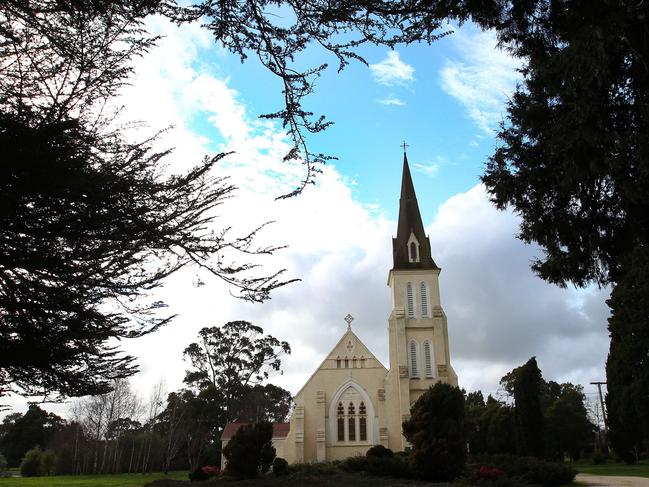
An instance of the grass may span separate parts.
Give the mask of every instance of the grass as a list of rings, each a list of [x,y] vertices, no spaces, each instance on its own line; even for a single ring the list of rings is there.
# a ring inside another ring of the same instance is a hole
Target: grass
[[[170,472],[166,477],[164,473],[141,474],[88,475],[67,475],[57,476],[0,478],[0,487],[141,487],[150,482],[157,479],[180,479],[184,480],[188,479],[187,471],[178,471],[176,472]]]
[[[635,465],[630,465],[623,463],[588,464],[574,464],[574,468],[580,473],[607,476],[632,476],[649,478],[649,463],[647,460]]]
[[[365,473],[351,473],[338,471],[334,473],[318,474],[311,472],[298,472],[283,476],[275,476],[271,474],[253,479],[237,480],[227,478],[220,478],[207,484],[211,487],[302,487],[306,486],[313,487],[429,487],[441,484],[412,480],[373,476]],[[156,481],[149,487],[182,487],[191,484],[174,481]]]

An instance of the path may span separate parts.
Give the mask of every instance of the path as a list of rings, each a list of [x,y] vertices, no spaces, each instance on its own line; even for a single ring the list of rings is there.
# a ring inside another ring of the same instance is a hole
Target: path
[[[605,487],[649,487],[649,478],[625,476],[605,476],[586,474],[578,474],[576,477],[576,481],[590,486]]]

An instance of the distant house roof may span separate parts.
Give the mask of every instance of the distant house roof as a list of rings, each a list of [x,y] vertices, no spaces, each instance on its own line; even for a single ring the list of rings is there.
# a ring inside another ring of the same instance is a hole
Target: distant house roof
[[[221,436],[221,440],[229,439],[238,431],[241,426],[246,425],[252,423],[246,422],[233,422],[226,424]],[[273,438],[285,438],[288,434],[290,430],[290,423],[272,423],[273,429]]]

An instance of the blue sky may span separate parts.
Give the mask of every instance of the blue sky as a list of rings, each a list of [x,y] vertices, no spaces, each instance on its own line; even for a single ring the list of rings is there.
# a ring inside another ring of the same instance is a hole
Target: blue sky
[[[470,24],[431,45],[421,44],[390,50],[381,46],[365,46],[360,50],[370,67],[353,61],[339,74],[336,59],[314,49],[305,53],[299,64],[314,66],[325,61],[331,65],[317,80],[315,93],[303,99],[305,108],[334,122],[325,132],[309,136],[311,149],[339,157],[332,163],[343,174],[354,181],[354,195],[361,202],[380,205],[390,217],[395,217],[394,192],[395,182],[400,177],[402,140],[407,142],[409,159],[419,180],[421,206],[431,213],[449,197],[476,184],[486,161],[496,143],[494,134],[504,109],[504,102],[516,81],[515,60],[492,48],[495,41],[493,35],[481,33]],[[251,117],[282,109],[281,84],[277,78],[252,57],[243,63],[235,56],[209,46],[201,52],[198,63],[207,63],[216,75],[227,78],[230,85],[236,88]],[[467,90],[484,90],[488,123],[470,114],[478,103],[468,106],[462,102]],[[495,73],[499,80],[489,79],[484,75],[466,80],[467,86],[458,86],[457,69],[479,70],[485,67],[492,69],[511,68]],[[199,112],[192,123],[192,128],[214,142],[221,138]],[[482,56],[477,66],[469,65],[476,60],[476,54]],[[482,44],[482,51],[474,52],[476,44]],[[495,107],[489,97],[497,99]],[[455,90],[449,83],[456,81]],[[484,56],[485,46],[489,55]]]
[[[308,138],[313,151],[334,154],[340,159],[325,167],[316,184],[297,198],[275,202],[275,197],[290,191],[303,175],[301,166],[280,162],[290,145],[282,128],[257,116],[282,109],[280,84],[251,57],[245,64],[214,44],[208,32],[196,25],[179,28],[158,17],[147,20],[149,31],[163,36],[156,48],[136,62],[131,86],[125,89],[117,103],[124,106],[121,121],[141,120],[147,124],[128,133],[136,139],[173,125],[158,141],[161,147],[176,147],[167,162],[169,172],[186,170],[208,155],[223,151],[235,151],[219,163],[215,175],[226,176],[239,188],[235,196],[219,207],[214,231],[229,227],[238,236],[268,221],[275,221],[259,234],[258,245],[287,245],[275,255],[252,259],[266,271],[286,269],[285,277],[302,279],[275,292],[266,304],[250,304],[235,298],[236,290],[197,269],[187,268],[176,274],[153,297],[164,300],[179,317],[155,334],[121,344],[137,359],[141,371],[130,380],[142,398],[161,380],[169,392],[181,387],[186,367],[181,351],[196,338],[200,328],[242,319],[261,325],[266,332],[290,343],[294,352],[283,360],[284,374],[271,377],[271,381],[296,393],[347,328],[343,316],[354,315],[354,331],[383,364],[388,365],[387,322],[391,305],[386,279],[391,263],[391,239],[396,231],[402,160],[401,142],[405,139],[424,224],[431,240],[433,257],[443,270],[440,279],[442,305],[448,317],[451,360],[462,387],[502,396],[498,379],[534,355],[546,379],[584,384],[588,397],[597,397],[589,381],[602,380],[608,347],[606,289],[560,289],[541,280],[531,273],[530,262],[541,251],[514,238],[520,221],[511,211],[496,211],[478,178],[496,143],[494,132],[503,116],[506,100],[516,84],[518,62],[495,48],[494,34],[465,26],[431,46],[419,45],[390,51],[382,47],[367,47],[362,51],[370,67],[354,62],[339,75],[333,67],[318,80],[316,93],[304,100],[305,107],[336,122],[326,131]],[[320,61],[321,53],[309,52],[303,62]],[[25,399],[15,397],[10,401],[19,410],[25,408]],[[62,404],[49,408],[64,415],[70,405]],[[226,255],[244,263],[248,256]],[[196,288],[197,277],[206,284]]]

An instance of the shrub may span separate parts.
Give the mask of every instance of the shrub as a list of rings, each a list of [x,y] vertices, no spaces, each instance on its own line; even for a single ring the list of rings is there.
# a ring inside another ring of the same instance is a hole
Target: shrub
[[[415,477],[409,461],[408,457],[393,455],[395,456],[381,457],[369,457],[367,463],[367,471],[373,475],[399,478],[404,479],[410,479]]]
[[[368,458],[361,456],[352,456],[354,457],[349,457],[342,462],[341,467],[344,470],[350,472],[368,471]]]
[[[2,476],[7,465],[7,463],[6,458],[2,455],[4,454],[0,453],[0,476]]]
[[[510,455],[494,455],[492,456],[483,456],[475,458],[477,462],[485,466],[499,469],[503,471],[510,477],[522,480],[527,483],[542,485],[548,487],[556,486],[571,483],[577,473],[572,467],[567,464],[543,461],[533,457],[518,457]]]
[[[295,473],[318,476],[325,475],[331,475],[339,473],[345,462],[343,461],[334,461],[330,462],[305,463],[289,465],[288,469],[289,473]]]
[[[192,472],[191,471],[188,475],[191,482],[202,481],[206,481],[209,477],[209,475],[203,471],[203,469],[199,467]]]
[[[596,452],[593,456],[592,458],[592,462],[597,465],[603,464],[606,463],[606,456],[600,452]]]
[[[260,471],[264,473],[268,471],[275,457],[275,449],[272,445],[272,425],[267,422],[261,422],[253,425],[243,425],[239,429],[233,436],[225,447],[223,453],[226,459],[226,472],[238,478],[252,478],[258,475]]]
[[[26,452],[20,466],[20,472],[23,477],[30,477],[43,475],[44,471],[43,466],[43,453],[39,446],[37,446]]]
[[[499,469],[494,467],[489,467],[484,465],[480,467],[478,472],[478,476],[483,479],[488,480],[496,480],[501,477],[505,475],[505,472]]]
[[[202,481],[207,480],[212,477],[218,476],[220,472],[220,468],[217,466],[210,466],[206,466],[200,467],[193,471],[189,473],[189,479],[191,482],[198,481]]]
[[[421,395],[412,407],[410,419],[403,423],[403,431],[405,438],[412,444],[412,450],[410,458],[413,470],[421,479],[433,481],[452,481],[462,473],[466,460],[466,443],[463,436],[464,424],[464,395],[459,389],[448,384],[437,383]]]
[[[375,445],[369,449],[366,453],[367,458],[373,457],[380,458],[391,457],[395,454],[391,450],[387,448],[382,445]]]
[[[278,476],[285,475],[289,474],[288,463],[285,459],[280,457],[276,457],[272,464],[272,470],[274,474]]]
[[[201,470],[210,477],[214,477],[219,475],[220,471],[220,467],[216,466],[207,465],[202,467],[201,466]]]
[[[55,467],[57,463],[57,457],[52,450],[49,449],[42,452],[41,458],[42,466],[42,470],[45,475],[54,475],[55,471]]]

